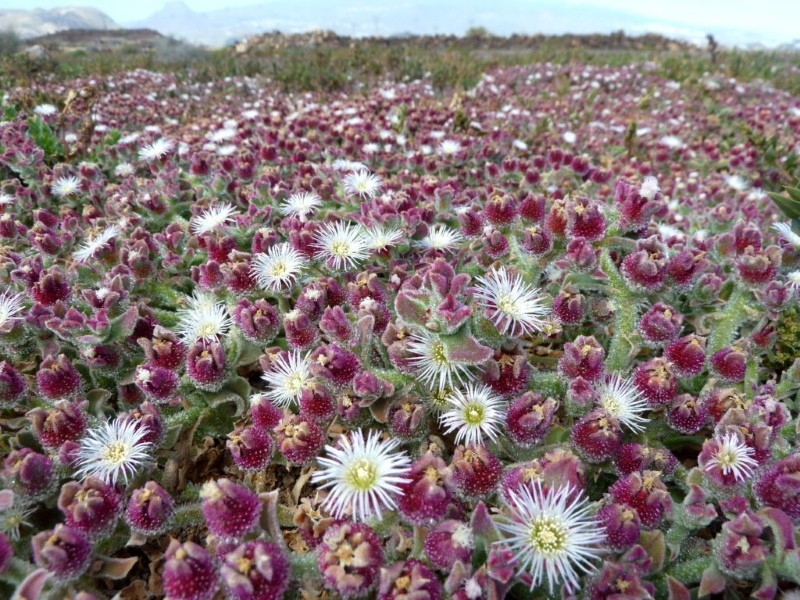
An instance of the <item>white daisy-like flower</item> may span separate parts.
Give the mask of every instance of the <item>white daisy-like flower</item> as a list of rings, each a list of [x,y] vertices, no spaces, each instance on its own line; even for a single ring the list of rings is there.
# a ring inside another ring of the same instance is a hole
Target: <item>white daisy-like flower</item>
[[[80,179],[75,176],[64,176],[55,180],[51,187],[51,190],[54,195],[60,198],[66,198],[74,195],[80,192]]]
[[[604,528],[593,515],[591,504],[584,498],[583,493],[576,494],[569,485],[545,492],[539,480],[534,480],[517,490],[509,492],[508,515],[497,520],[497,527],[508,537],[495,543],[506,545],[516,557],[518,570],[531,576],[531,589],[541,586],[546,578],[551,597],[556,586],[563,583],[571,592],[579,588],[579,577],[594,570],[593,561],[601,556],[606,536]]]
[[[202,293],[196,293],[188,302],[188,306],[177,312],[179,320],[176,330],[179,336],[187,343],[192,343],[200,339],[213,340],[225,335],[232,325],[232,319],[227,308],[223,303],[217,302],[213,295]]]
[[[346,194],[358,196],[362,198],[372,199],[382,190],[383,184],[381,178],[364,169],[348,173],[343,180],[343,186]]]
[[[15,202],[15,197],[11,195],[4,192],[0,192],[0,205],[8,205],[13,204],[14,200]]]
[[[23,300],[25,296],[23,293],[13,294],[7,291],[0,294],[0,328],[1,328],[11,321],[21,318],[17,316],[23,309]]]
[[[80,447],[77,453],[77,467],[76,476],[82,478],[93,476],[113,485],[121,481],[126,485],[150,458],[152,443],[143,440],[147,434],[147,430],[134,420],[123,421],[118,418],[87,431],[79,442]]]
[[[369,257],[368,239],[359,226],[351,225],[340,221],[336,223],[325,223],[315,234],[314,245],[316,249],[315,258],[326,262],[328,266],[336,270],[347,270],[356,266],[358,262]]]
[[[570,144],[574,144],[577,140],[577,136],[574,132],[570,131],[566,131],[562,136],[562,138],[566,143]]]
[[[295,249],[288,243],[282,243],[269,248],[267,252],[256,254],[252,261],[251,272],[256,279],[260,287],[265,290],[278,290],[293,286],[298,276],[307,265],[307,260]]]
[[[411,335],[408,345],[409,352],[413,355],[409,360],[410,364],[416,369],[421,380],[429,387],[436,387],[440,390],[446,388],[454,389],[454,381],[460,384],[464,384],[471,379],[467,365],[451,360],[447,347],[438,336],[423,329],[423,333],[415,333]]]
[[[790,288],[795,292],[800,292],[800,270],[795,270],[790,272],[786,274],[787,279],[787,283]]]
[[[334,518],[343,518],[349,515],[355,521],[364,521],[372,517],[382,518],[383,510],[393,511],[396,507],[396,498],[401,492],[400,486],[409,481],[411,461],[405,452],[398,450],[399,439],[381,441],[379,432],[371,431],[366,438],[360,429],[347,436],[342,436],[335,446],[326,446],[327,456],[318,459],[321,469],[312,474],[312,482],[329,491],[322,505]]]
[[[58,111],[57,107],[51,104],[47,103],[43,103],[35,107],[33,111],[36,115],[44,117],[51,116],[57,113]]]
[[[402,230],[397,228],[385,228],[381,226],[374,226],[366,230],[365,234],[368,241],[368,247],[374,251],[379,251],[393,246],[403,239],[404,235]]]
[[[322,204],[322,199],[315,193],[301,192],[293,194],[281,205],[280,209],[281,213],[287,216],[295,216],[304,221],[309,216]]]
[[[743,191],[748,189],[749,185],[748,181],[742,177],[738,175],[726,175],[724,178],[726,182],[730,187],[736,191]]]
[[[598,384],[596,389],[599,399],[599,404],[605,412],[616,418],[620,423],[636,433],[644,431],[644,425],[650,421],[640,415],[649,409],[647,402],[641,391],[634,385],[632,381],[621,378],[618,374],[613,374]]]
[[[139,150],[138,155],[139,159],[146,162],[153,162],[161,159],[171,152],[175,145],[173,141],[164,138],[160,138],[149,144],[148,144]]]
[[[101,232],[85,242],[79,249],[75,251],[73,255],[76,260],[80,262],[84,262],[92,258],[97,251],[104,247],[114,238],[118,236],[121,232],[120,228],[116,225],[112,225],[101,231]]]
[[[20,540],[20,529],[22,526],[31,527],[32,525],[28,519],[37,509],[36,505],[30,506],[21,505],[16,503],[4,510],[0,510],[0,530],[8,536],[11,540],[16,541]]]
[[[352,161],[344,159],[336,159],[331,165],[332,168],[337,171],[367,171],[367,166],[360,162],[356,161]]]
[[[280,354],[273,360],[269,370],[262,375],[262,379],[271,387],[264,395],[274,404],[281,407],[287,407],[299,399],[303,391],[312,382],[313,378],[307,356],[303,356],[298,350],[293,350],[286,355]]]
[[[200,235],[213,231],[225,225],[231,219],[240,213],[229,203],[215,205],[205,210],[198,216],[193,221],[190,228],[193,234]]]
[[[704,469],[710,471],[716,467],[720,469],[724,475],[733,474],[735,480],[741,482],[750,478],[758,466],[757,461],[753,458],[755,454],[754,450],[739,440],[735,432],[729,432],[720,438],[716,436],[712,439],[716,442],[717,450],[707,462]]]
[[[771,228],[778,233],[779,237],[796,249],[800,249],[800,236],[792,230],[791,222],[781,222],[773,224]]]
[[[646,176],[641,185],[639,191],[639,195],[652,201],[660,191],[659,183],[656,177],[652,176]]]
[[[495,441],[503,424],[506,403],[501,397],[493,393],[487,385],[468,385],[465,391],[456,388],[446,400],[452,408],[439,417],[440,422],[445,428],[445,434],[456,431],[455,444],[463,443],[468,445],[485,443],[486,439]]]
[[[135,172],[135,168],[131,163],[127,162],[122,162],[115,166],[114,172],[115,176],[119,178],[127,177],[131,175]]]
[[[512,336],[526,335],[535,331],[542,331],[551,310],[542,296],[541,290],[524,282],[520,274],[510,274],[504,266],[484,276],[478,277],[478,284],[475,288],[475,295],[479,305],[486,311],[488,317],[502,334]]]
[[[460,143],[454,140],[444,140],[438,145],[437,150],[439,154],[447,156],[451,156],[459,153],[462,149]]]
[[[431,249],[444,251],[447,250],[453,250],[463,239],[461,233],[454,229],[448,227],[442,224],[433,225],[429,230],[428,235],[419,242],[422,247],[426,249]]]

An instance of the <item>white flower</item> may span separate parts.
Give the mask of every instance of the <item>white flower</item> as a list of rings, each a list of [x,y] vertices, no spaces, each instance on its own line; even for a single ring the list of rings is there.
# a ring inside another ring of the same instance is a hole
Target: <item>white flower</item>
[[[347,224],[343,222],[336,223],[325,223],[315,234],[315,244],[316,249],[315,258],[325,261],[330,267],[336,270],[347,270],[356,266],[358,262],[369,257],[368,246],[368,240],[360,227]]]
[[[792,230],[791,222],[787,222],[774,223],[771,228],[778,233],[779,237],[796,249],[800,249],[800,236]]]
[[[664,135],[659,141],[660,144],[670,149],[680,149],[685,147],[685,145],[680,138],[672,135]]]
[[[512,146],[516,149],[519,150],[524,151],[528,149],[528,144],[522,140],[518,139],[517,139],[512,142]]]
[[[348,173],[343,180],[343,186],[347,195],[355,195],[364,198],[372,199],[380,192],[383,186],[382,180],[376,175],[369,173],[366,169]]]
[[[211,232],[224,225],[232,218],[240,213],[231,205],[226,203],[215,205],[203,211],[203,213],[195,218],[191,226],[191,231],[196,235],[200,235]]]
[[[77,454],[77,467],[76,476],[82,478],[90,476],[96,477],[114,486],[120,479],[125,485],[149,459],[152,444],[143,440],[148,431],[135,420],[123,421],[118,418],[93,429],[89,429],[79,442],[80,447]]]
[[[379,251],[393,246],[403,239],[404,234],[402,230],[395,228],[388,229],[380,226],[376,226],[366,230],[365,233],[367,240],[368,247],[372,250]]]
[[[800,270],[795,270],[787,273],[787,284],[792,290],[796,292],[800,292]]]
[[[11,506],[4,510],[0,510],[0,530],[4,533],[12,540],[16,542],[20,539],[20,526],[31,527],[32,525],[28,519],[36,510],[37,506],[28,506],[19,504],[16,502]]]
[[[716,467],[720,469],[724,475],[733,474],[735,480],[741,482],[750,478],[759,464],[752,458],[755,454],[753,449],[741,442],[735,432],[728,432],[721,438],[715,436],[712,440],[716,442],[717,450],[707,462],[704,468],[708,472]]]
[[[383,510],[393,511],[396,507],[396,498],[401,492],[400,486],[408,482],[411,462],[405,453],[397,450],[400,442],[396,438],[381,442],[378,431],[371,431],[366,439],[360,429],[347,436],[342,436],[336,446],[326,445],[327,457],[317,459],[322,468],[312,475],[312,481],[322,489],[330,489],[322,505],[334,518],[343,518],[350,514],[354,521],[363,521],[371,517],[381,518]]]
[[[138,151],[138,155],[139,159],[146,162],[153,162],[159,160],[164,157],[174,149],[174,142],[163,138],[159,138],[150,144],[146,145]]]
[[[453,155],[457,154],[462,150],[461,146],[458,141],[450,140],[443,140],[437,148],[437,152],[442,155]]]
[[[114,172],[115,176],[120,178],[124,177],[128,177],[129,175],[133,174],[135,170],[132,164],[127,162],[121,162],[115,167]]]
[[[176,330],[179,336],[187,343],[192,343],[200,339],[213,340],[226,334],[232,325],[232,319],[225,305],[216,301],[213,295],[202,293],[196,293],[188,302],[187,308],[178,311],[179,320]]]
[[[293,194],[281,205],[280,210],[282,214],[289,216],[295,216],[304,220],[314,212],[322,203],[321,198],[315,193],[310,193],[303,192]]]
[[[288,243],[282,243],[269,248],[267,252],[256,254],[252,262],[251,271],[261,288],[265,290],[278,290],[285,287],[293,286],[299,273],[306,267],[307,261],[301,254]]]
[[[65,198],[74,195],[80,191],[80,179],[75,176],[66,176],[64,177],[59,177],[53,184],[51,188],[53,194],[60,198]]]
[[[339,171],[367,171],[367,166],[360,162],[343,159],[336,159],[331,165],[334,170]]]
[[[13,204],[14,200],[15,202],[15,197],[4,192],[0,192],[0,205],[8,205]]]
[[[643,182],[640,187],[639,191],[639,195],[650,200],[653,200],[660,190],[658,180],[652,176],[648,176],[644,178]]]
[[[636,434],[645,430],[644,425],[650,420],[640,416],[649,408],[643,395],[630,380],[623,379],[619,375],[615,374],[607,378],[598,385],[596,390],[598,394],[600,407]]]
[[[498,520],[498,529],[509,536],[495,543],[507,545],[517,559],[518,569],[531,577],[531,589],[539,587],[546,578],[551,597],[557,584],[564,583],[570,591],[576,591],[579,586],[578,579],[581,574],[594,570],[593,560],[601,555],[606,536],[603,526],[593,517],[591,506],[581,493],[576,495],[570,486],[563,486],[555,490],[544,491],[539,480],[534,480],[517,491],[510,491],[509,516]]]
[[[458,231],[441,224],[437,224],[430,228],[427,236],[420,241],[420,245],[426,249],[443,250],[451,250],[464,239]]]
[[[574,144],[577,140],[577,136],[574,132],[568,131],[563,134],[562,138],[566,143],[570,144]]]
[[[475,295],[478,302],[488,313],[490,319],[502,334],[513,336],[526,335],[534,331],[542,331],[550,311],[541,294],[541,290],[525,283],[519,274],[510,274],[504,266],[486,275],[478,278],[478,284],[475,289]]]
[[[298,400],[303,391],[313,380],[307,356],[302,356],[298,350],[293,350],[286,355],[280,354],[272,361],[270,368],[262,375],[262,379],[272,388],[264,394],[268,399],[278,406],[285,407]]]
[[[470,375],[466,365],[462,363],[452,361],[446,346],[439,337],[423,329],[423,333],[413,333],[408,344],[408,350],[413,356],[409,360],[410,364],[419,371],[419,378],[429,387],[436,386],[441,391],[447,387],[452,389],[454,379],[460,383],[464,383],[470,379]]]
[[[7,291],[0,294],[0,328],[1,328],[11,321],[21,318],[17,316],[23,309],[23,300],[25,296],[23,293],[14,294]]]
[[[454,390],[446,401],[453,407],[439,417],[441,424],[446,427],[445,434],[456,431],[455,444],[463,443],[468,445],[484,443],[488,439],[494,441],[497,437],[503,422],[505,403],[502,398],[493,393],[491,389],[484,385],[475,386],[468,385],[465,392],[458,389]]]
[[[738,175],[726,175],[725,178],[726,183],[733,189],[737,191],[743,191],[748,189],[749,185],[747,181],[742,177]]]
[[[93,257],[96,252],[107,245],[110,241],[121,233],[120,228],[115,225],[107,227],[98,234],[85,242],[79,249],[75,251],[73,255],[76,260],[83,263]]]
[[[51,116],[57,113],[58,111],[57,107],[53,105],[48,103],[37,105],[34,109],[34,113],[40,116],[46,117],[47,116]]]

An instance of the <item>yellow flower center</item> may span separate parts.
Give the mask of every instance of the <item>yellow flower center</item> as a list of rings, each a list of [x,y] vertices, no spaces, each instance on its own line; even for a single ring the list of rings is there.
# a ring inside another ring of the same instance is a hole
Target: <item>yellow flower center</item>
[[[485,410],[483,406],[477,403],[471,403],[466,405],[463,411],[464,419],[467,424],[474,426],[479,425],[483,422],[485,414]]]
[[[543,515],[535,518],[530,526],[529,539],[531,544],[534,549],[548,556],[552,556],[566,550],[568,539],[568,531],[565,525],[560,521],[552,517]]]
[[[128,455],[128,447],[122,442],[113,442],[106,447],[102,457],[107,461],[116,464],[124,462]]]
[[[367,491],[371,489],[377,480],[377,469],[374,463],[365,458],[357,461],[349,467],[346,477],[347,482],[360,491]]]

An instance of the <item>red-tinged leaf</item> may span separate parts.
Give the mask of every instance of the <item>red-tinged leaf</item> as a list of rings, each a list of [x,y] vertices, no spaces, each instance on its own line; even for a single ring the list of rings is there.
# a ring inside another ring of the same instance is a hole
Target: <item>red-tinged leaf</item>
[[[102,557],[99,562],[100,562],[99,568],[96,573],[97,576],[117,580],[125,578],[133,567],[139,561],[138,557],[119,558],[107,557]]]
[[[725,576],[714,566],[709,566],[703,573],[698,591],[698,597],[702,597],[714,594],[720,593],[725,589],[727,582]]]
[[[11,600],[29,600],[41,597],[42,590],[51,576],[49,572],[44,569],[40,568],[30,573],[19,585],[15,590],[12,596]]]
[[[667,576],[668,596],[668,600],[691,600],[691,594],[684,584],[671,576]]]

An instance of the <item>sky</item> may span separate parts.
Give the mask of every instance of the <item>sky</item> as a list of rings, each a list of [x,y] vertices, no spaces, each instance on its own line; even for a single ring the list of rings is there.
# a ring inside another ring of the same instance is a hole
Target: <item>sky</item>
[[[568,0],[569,4],[573,5],[579,10],[581,5],[599,8],[606,8],[633,14],[646,18],[653,23],[653,30],[668,34],[672,28],[678,35],[682,26],[709,31],[732,29],[752,33],[752,38],[769,45],[800,38],[800,2],[784,0]],[[91,6],[102,10],[118,23],[124,24],[144,19],[161,8],[166,0],[137,0],[133,2],[122,0],[0,0],[0,9],[53,8],[71,6]],[[207,11],[233,6],[243,6],[273,2],[283,2],[287,0],[183,0],[194,11]],[[492,5],[484,0],[458,0],[465,12],[490,10]],[[537,7],[552,4],[554,0],[519,0],[520,9]],[[365,7],[382,0],[364,0]],[[304,0],[292,0],[297,4],[302,4]],[[331,0],[331,8],[335,6],[336,0]]]

